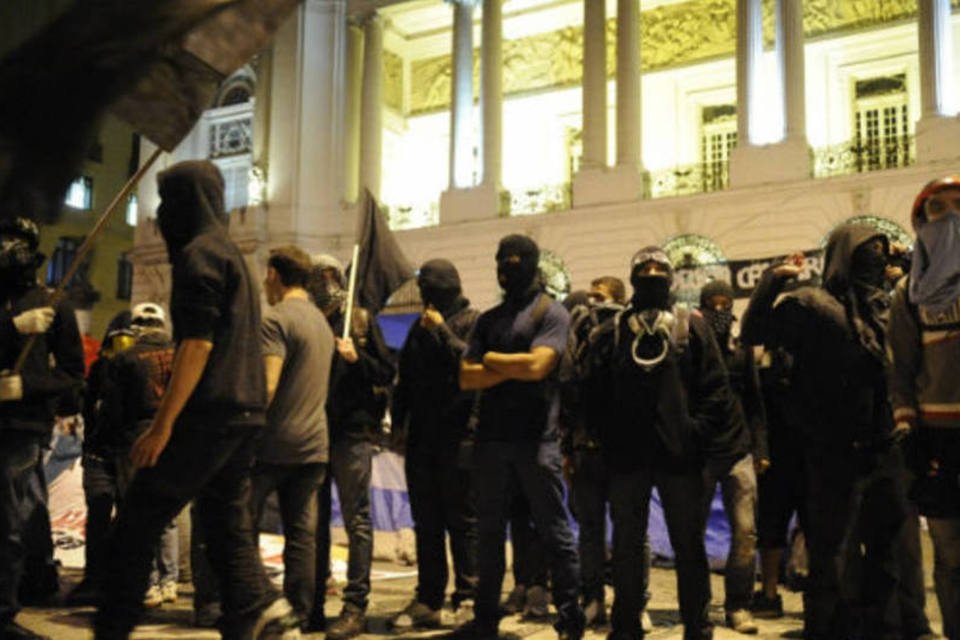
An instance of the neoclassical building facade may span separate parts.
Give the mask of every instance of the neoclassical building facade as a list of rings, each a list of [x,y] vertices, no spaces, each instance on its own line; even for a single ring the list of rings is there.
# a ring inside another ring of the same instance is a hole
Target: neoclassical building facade
[[[260,274],[269,247],[290,243],[348,258],[355,235],[358,195],[367,188],[382,202],[403,249],[413,263],[444,256],[459,266],[467,295],[481,308],[497,301],[493,256],[498,238],[510,232],[528,233],[555,257],[575,289],[601,274],[626,276],[629,257],[641,245],[668,244],[680,267],[703,267],[715,277],[746,277],[714,267],[818,248],[833,226],[855,217],[872,222],[907,240],[913,195],[931,178],[960,171],[960,123],[954,89],[960,84],[960,2],[937,0],[306,0],[265,51],[226,83],[193,132],[158,168],[184,158],[211,158],[227,177],[231,232]],[[156,200],[155,169],[140,186],[134,262],[133,300],[166,300],[170,276],[162,243],[152,220]]]

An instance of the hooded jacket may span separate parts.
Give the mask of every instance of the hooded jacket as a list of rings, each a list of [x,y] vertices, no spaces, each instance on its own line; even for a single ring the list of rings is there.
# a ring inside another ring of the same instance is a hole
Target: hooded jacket
[[[444,324],[430,329],[424,328],[417,319],[411,327],[399,357],[398,380],[391,411],[395,428],[406,434],[407,449],[422,448],[437,450],[449,449],[467,437],[467,425],[477,392],[460,391],[458,380],[460,361],[466,348],[466,340],[479,314],[462,294],[459,276],[451,262],[429,261],[420,270],[419,282],[425,303],[432,303],[444,317]]]
[[[166,242],[172,267],[171,313],[175,343],[188,339],[208,340],[214,343],[203,375],[181,414],[182,419],[197,420],[210,424],[250,425],[262,426],[265,422],[266,386],[259,336],[261,320],[258,291],[250,277],[242,253],[228,237],[223,221],[223,179],[215,165],[204,160],[178,163],[158,176],[161,203],[158,212],[158,224]]]
[[[753,295],[741,326],[741,339],[748,345],[764,344],[768,349],[783,348],[794,360],[786,400],[797,416],[796,423],[802,431],[805,443],[846,451],[856,446],[875,446],[889,435],[892,424],[885,379],[883,354],[876,349],[884,341],[882,309],[871,309],[863,294],[858,294],[852,267],[856,249],[879,236],[875,228],[859,225],[844,225],[831,234],[825,257],[823,287],[803,286],[778,298],[785,286],[785,280],[776,278],[771,270],[765,273]],[[885,297],[880,290],[873,292],[873,304],[882,306]]]

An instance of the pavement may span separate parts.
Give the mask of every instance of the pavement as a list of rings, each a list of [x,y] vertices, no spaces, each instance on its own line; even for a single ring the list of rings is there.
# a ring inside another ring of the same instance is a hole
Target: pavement
[[[372,591],[367,617],[367,632],[360,639],[395,640],[426,640],[439,637],[454,628],[453,611],[443,611],[445,630],[419,633],[415,632],[393,633],[388,628],[388,619],[409,604],[416,590],[416,567],[396,562],[374,561]],[[192,628],[192,585],[181,583],[177,602],[148,611],[132,638],[139,640],[190,639],[212,639],[221,637],[215,630]],[[18,615],[18,621],[29,628],[57,640],[85,640],[93,637],[91,629],[93,608],[68,608],[58,602],[48,607],[27,607]],[[651,572],[651,601],[647,607],[656,629],[646,637],[658,640],[681,640],[683,635],[678,615],[675,572],[668,568],[654,567]],[[802,638],[802,595],[781,587],[785,613],[782,619],[757,621],[761,631],[754,639]],[[511,615],[501,622],[501,637],[529,640],[555,640],[557,636],[549,621],[529,621]],[[722,606],[723,580],[722,575],[712,574],[713,604],[709,615],[717,626],[715,640],[744,640],[745,636],[723,627],[724,615]],[[939,630],[941,619],[933,590],[931,564],[932,550],[925,532],[923,538],[927,594],[927,612],[934,629]],[[65,568],[61,572],[61,594],[66,594],[82,577],[81,569]],[[347,549],[336,544],[333,549],[334,572],[341,575]],[[338,596],[327,598],[327,617],[331,620],[339,613],[341,602]],[[604,640],[610,627],[587,630],[586,640]],[[513,586],[509,571],[503,587],[505,596]],[[607,587],[607,606],[613,601],[613,592]],[[305,634],[304,638],[323,638],[323,633]]]

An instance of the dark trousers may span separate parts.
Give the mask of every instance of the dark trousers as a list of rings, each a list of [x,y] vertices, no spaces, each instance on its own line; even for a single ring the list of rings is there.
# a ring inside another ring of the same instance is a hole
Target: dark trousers
[[[58,565],[54,558],[54,550],[50,517],[48,507],[48,489],[43,460],[48,438],[44,437],[41,443],[41,449],[36,459],[33,471],[28,477],[25,499],[27,507],[23,533],[25,548],[24,568],[20,586],[20,599],[26,601],[43,601],[59,591]]]
[[[112,458],[89,454],[85,454],[82,459],[83,471],[83,487],[87,509],[87,516],[85,526],[85,563],[84,574],[87,581],[99,586],[109,550],[108,540],[112,524],[114,506],[118,505],[119,497],[116,475]]]
[[[0,448],[0,625],[12,620],[20,608],[18,592],[23,575],[26,552],[25,535],[30,514],[33,508],[29,484],[34,480],[35,468],[40,456],[41,435],[30,432],[4,429],[0,434],[2,441]]]
[[[478,621],[483,625],[496,626],[500,618],[499,604],[505,567],[504,549],[510,501],[510,488],[513,483],[529,502],[534,526],[545,549],[552,578],[553,600],[560,615],[559,626],[582,624],[582,614],[577,603],[580,577],[576,545],[569,524],[569,516],[564,500],[559,445],[555,442],[478,442],[475,451],[475,484],[476,488],[479,538],[478,574],[479,580],[475,611]]]
[[[928,521],[930,533],[934,548],[934,579],[937,596],[943,618],[943,635],[950,640],[960,640],[960,518],[939,518],[929,517]]]
[[[604,602],[604,570],[607,553],[606,530],[606,514],[609,497],[609,478],[600,449],[576,449],[573,459],[574,465],[571,487],[575,515],[579,526],[579,550],[581,566],[583,599],[585,603],[592,601]]]
[[[408,449],[405,460],[405,469],[410,503],[415,529],[418,570],[417,600],[435,610],[442,607],[448,578],[446,538],[449,533],[455,580],[452,604],[456,609],[464,600],[474,600],[477,582],[477,525],[470,471],[459,466],[455,449],[451,451],[433,450],[423,447]]]
[[[547,561],[544,547],[534,526],[529,502],[518,486],[510,487],[511,503],[509,507],[509,524],[513,555],[512,570],[515,584],[529,588],[534,586],[547,587],[548,579]]]
[[[322,626],[321,622],[325,621],[326,582],[331,574],[331,546],[332,476],[328,466],[328,471],[318,491],[318,506],[315,544],[316,550],[314,605],[309,620],[314,624]]]
[[[252,474],[252,498],[255,532],[259,531],[259,524],[267,497],[276,490],[284,536],[283,560],[284,564],[284,593],[298,616],[304,618],[310,614],[314,601],[316,585],[315,568],[316,564],[317,493],[326,473],[326,463],[313,463],[292,465],[257,463]]]
[[[932,633],[929,621],[925,612],[926,599],[920,537],[920,525],[916,505],[911,504],[909,514],[906,519],[898,541],[896,553],[899,564],[900,580],[898,594],[900,622],[904,638],[913,639]]]
[[[807,524],[805,531],[809,558],[810,574],[804,597],[805,637],[814,640],[842,640],[853,636],[892,640],[900,637],[899,625],[890,623],[896,618],[899,572],[897,546],[907,512],[899,449],[894,448],[882,454],[859,454],[811,446],[805,453],[806,467]],[[850,575],[859,563],[862,572],[853,580]]]
[[[154,552],[162,531],[192,498],[196,497],[198,522],[206,539],[208,560],[218,579],[224,616],[220,622],[223,638],[247,639],[261,611],[280,596],[267,579],[254,539],[250,503],[250,473],[258,427],[218,426],[181,421],[176,424],[170,441],[155,467],[139,470],[130,485],[111,540],[112,551],[103,585],[103,598],[95,620],[96,638],[126,638],[137,622],[143,610],[143,595],[147,586]]]
[[[670,540],[675,553],[679,604],[685,640],[712,638],[712,626],[708,619],[710,597],[709,569],[704,543],[705,518],[702,506],[703,480],[699,467],[686,471],[669,472],[647,468],[629,472],[610,471],[610,498],[613,523],[613,576],[615,595],[611,619],[613,632],[625,638],[643,638],[639,615],[645,602],[646,588],[643,578],[643,561],[649,515],[649,505],[652,488],[657,487],[664,513]]]
[[[370,487],[374,446],[369,441],[345,436],[333,441],[330,454],[330,471],[337,488],[341,512],[348,539],[347,584],[343,592],[343,606],[366,611],[370,589],[370,575],[372,563],[373,541],[372,522],[370,512]],[[329,514],[326,525],[329,529]],[[326,553],[329,560],[329,545]]]

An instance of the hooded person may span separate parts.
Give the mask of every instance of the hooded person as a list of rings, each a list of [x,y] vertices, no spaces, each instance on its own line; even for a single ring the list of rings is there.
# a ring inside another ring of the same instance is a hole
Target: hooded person
[[[416,536],[418,583],[414,600],[391,620],[396,629],[439,626],[448,576],[445,539],[449,534],[455,575],[452,605],[459,613],[471,610],[476,588],[477,534],[475,509],[469,465],[462,454],[468,451],[472,438],[468,424],[477,393],[460,390],[457,378],[459,363],[466,346],[466,340],[479,314],[462,294],[460,278],[455,266],[446,259],[431,259],[419,268],[417,279],[424,310],[411,327],[399,356],[397,385],[393,394],[391,412],[395,440],[404,440],[406,477]]]
[[[822,287],[804,286],[780,296],[788,281],[798,275],[801,267],[794,262],[775,266],[765,273],[753,295],[742,325],[741,338],[748,344],[782,349],[793,359],[788,401],[795,413],[803,449],[807,523],[805,531],[810,560],[810,576],[804,596],[805,633],[810,639],[843,638],[860,633],[865,637],[887,637],[894,632],[887,616],[895,605],[899,579],[895,543],[906,519],[906,506],[900,449],[893,442],[893,424],[886,385],[884,344],[889,313],[889,297],[884,288],[884,269],[889,248],[886,236],[866,225],[842,225],[831,233],[826,250]],[[862,561],[864,581],[850,588],[851,568]]]
[[[474,485],[477,495],[477,514],[479,535],[477,596],[474,619],[453,632],[457,638],[489,638],[497,635],[502,612],[499,604],[503,581],[506,524],[514,491],[529,503],[534,524],[548,555],[553,583],[553,601],[559,613],[555,628],[562,640],[578,640],[583,636],[584,618],[578,602],[580,576],[576,545],[570,527],[565,503],[558,434],[559,397],[556,370],[566,348],[570,316],[563,306],[541,291],[537,276],[539,249],[532,239],[517,234],[502,237],[495,255],[497,279],[504,292],[504,301],[480,315],[471,333],[459,369],[459,386],[466,390],[482,390],[477,406]]]
[[[703,318],[672,302],[673,268],[664,250],[651,246],[639,250],[630,261],[630,282],[633,289],[629,304],[591,334],[586,385],[588,397],[603,400],[591,403],[590,411],[598,418],[600,446],[609,475],[611,512],[614,525],[613,556],[615,598],[611,617],[612,637],[642,637],[639,614],[646,602],[643,564],[651,490],[657,486],[675,556],[685,640],[712,638],[713,627],[707,615],[710,602],[709,568],[704,543],[705,520],[702,505],[704,492],[702,443],[732,420],[734,407],[720,351]]]
[[[950,176],[929,182],[916,198],[912,213],[916,244],[910,275],[897,284],[891,308],[887,339],[892,359],[889,376],[894,415],[898,432],[909,433],[908,446],[910,468],[916,478],[910,494],[927,521],[937,558],[934,577],[946,638],[960,638],[960,515],[960,387],[956,383],[957,362],[960,357],[960,342],[956,338],[960,323],[960,176]]]
[[[259,339],[260,323],[259,295],[239,248],[229,239],[223,221],[223,179],[215,165],[203,160],[175,164],[157,176],[161,199],[157,220],[172,263],[171,313],[175,350],[166,387],[146,428],[131,446],[130,461],[136,470],[114,530],[111,554],[103,585],[103,596],[95,620],[95,638],[127,638],[140,617],[149,579],[151,554],[166,525],[193,499],[201,528],[207,544],[207,556],[224,592],[221,630],[226,637],[261,637],[294,629],[299,625],[290,606],[268,580],[252,535],[249,505],[250,477],[255,443],[265,424],[266,383]]]
[[[55,417],[78,414],[84,373],[83,350],[74,312],[66,302],[50,307],[48,291],[37,283],[36,271],[44,259],[38,251],[39,229],[26,217],[0,220],[0,372],[0,471],[0,637],[41,638],[15,622],[15,617],[20,608],[18,591],[26,585],[25,563],[34,559],[43,560],[43,566],[30,567],[30,583],[43,588],[34,590],[36,595],[46,597],[56,592],[57,580],[55,566],[46,567],[47,550],[52,550],[46,506],[46,484],[42,477],[42,449],[49,445]],[[30,336],[38,336],[18,373],[11,373]],[[44,531],[34,530],[36,522],[45,522]]]

